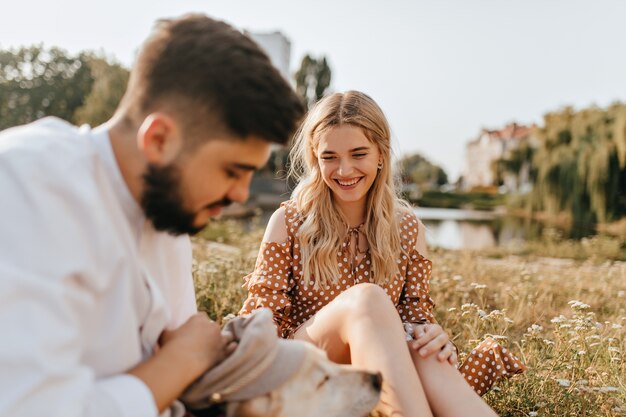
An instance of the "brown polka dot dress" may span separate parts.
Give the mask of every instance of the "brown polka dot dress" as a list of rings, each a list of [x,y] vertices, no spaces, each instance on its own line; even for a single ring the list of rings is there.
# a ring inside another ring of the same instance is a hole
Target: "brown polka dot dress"
[[[312,280],[307,287],[303,281],[298,230],[304,219],[296,209],[296,203],[291,200],[280,205],[284,207],[288,238],[284,243],[262,242],[254,271],[244,278],[249,294],[239,314],[248,314],[254,309],[263,307],[270,308],[273,312],[279,335],[284,338],[291,338],[299,327],[343,291],[352,286],[373,281],[370,271],[370,256],[368,250],[356,265],[352,264],[348,243],[344,243],[338,254],[338,266],[341,274],[336,284],[315,290]],[[404,251],[397,260],[399,274],[387,283],[381,285],[395,306],[404,323],[436,323],[433,313],[434,303],[429,294],[429,281],[433,263],[419,254],[415,248],[418,234],[418,220],[412,212],[401,217],[401,244]],[[483,395],[499,378],[522,372],[524,368],[518,359],[492,339],[487,339],[470,353],[459,369],[478,394]]]

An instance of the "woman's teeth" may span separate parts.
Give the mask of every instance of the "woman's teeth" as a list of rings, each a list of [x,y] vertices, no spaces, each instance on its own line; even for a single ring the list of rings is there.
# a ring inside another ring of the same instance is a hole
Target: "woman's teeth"
[[[361,178],[357,178],[347,181],[335,180],[342,186],[351,186],[356,184]]]

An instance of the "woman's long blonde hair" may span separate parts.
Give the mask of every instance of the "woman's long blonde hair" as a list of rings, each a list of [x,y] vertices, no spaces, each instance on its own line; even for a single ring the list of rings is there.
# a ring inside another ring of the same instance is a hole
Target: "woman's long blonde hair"
[[[406,213],[410,206],[397,196],[397,179],[393,172],[391,160],[391,137],[389,125],[380,107],[366,94],[356,91],[349,91],[344,93],[336,93],[322,99],[311,109],[297,133],[290,157],[289,175],[299,181],[292,194],[298,211],[303,214],[304,220],[298,231],[300,244],[303,278],[306,285],[314,278],[315,288],[326,287],[337,282],[339,278],[338,257],[348,230],[347,221],[333,203],[332,192],[323,180],[318,163],[317,152],[320,137],[331,128],[345,124],[361,128],[366,137],[378,147],[383,164],[368,193],[364,229],[371,255],[371,273],[374,282],[380,284],[392,279],[399,273],[397,259],[405,251],[400,241],[400,214]]]

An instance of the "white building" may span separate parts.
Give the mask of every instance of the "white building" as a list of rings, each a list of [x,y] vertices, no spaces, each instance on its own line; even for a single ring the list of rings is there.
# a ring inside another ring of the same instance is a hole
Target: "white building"
[[[503,129],[495,130],[483,129],[477,138],[467,143],[466,148],[466,158],[463,176],[463,189],[470,190],[477,187],[498,187],[494,164],[498,160],[508,156],[511,151],[519,146],[521,140],[528,138],[532,132],[532,127],[522,126],[512,122]],[[528,187],[529,183],[528,172],[528,166],[523,166],[520,173],[514,175],[509,173],[505,174],[503,179],[505,188],[510,191],[517,190],[522,190]]]
[[[289,40],[285,35],[278,31],[265,33],[258,33],[246,31],[244,33],[260,45],[263,50],[267,53],[274,65],[287,80],[292,84],[292,80],[290,66],[291,44]]]

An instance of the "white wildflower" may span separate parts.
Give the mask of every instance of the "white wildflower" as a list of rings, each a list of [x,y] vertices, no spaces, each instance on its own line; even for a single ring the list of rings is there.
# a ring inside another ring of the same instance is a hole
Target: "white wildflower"
[[[564,387],[568,387],[572,384],[571,383],[569,380],[565,379],[557,379],[556,381],[560,386]]]
[[[500,340],[504,341],[508,340],[508,337],[503,335],[493,334],[487,334],[485,335],[492,338],[495,340]]]
[[[587,304],[577,300],[572,300],[568,302],[568,303],[573,310],[584,310],[590,308],[590,305]]]
[[[620,390],[616,387],[611,386],[607,386],[605,387],[600,387],[593,389],[596,391],[602,393],[617,392]]]
[[[559,317],[555,317],[551,319],[551,322],[554,323],[561,323],[567,321],[567,318],[565,316],[561,315],[557,316]]]

